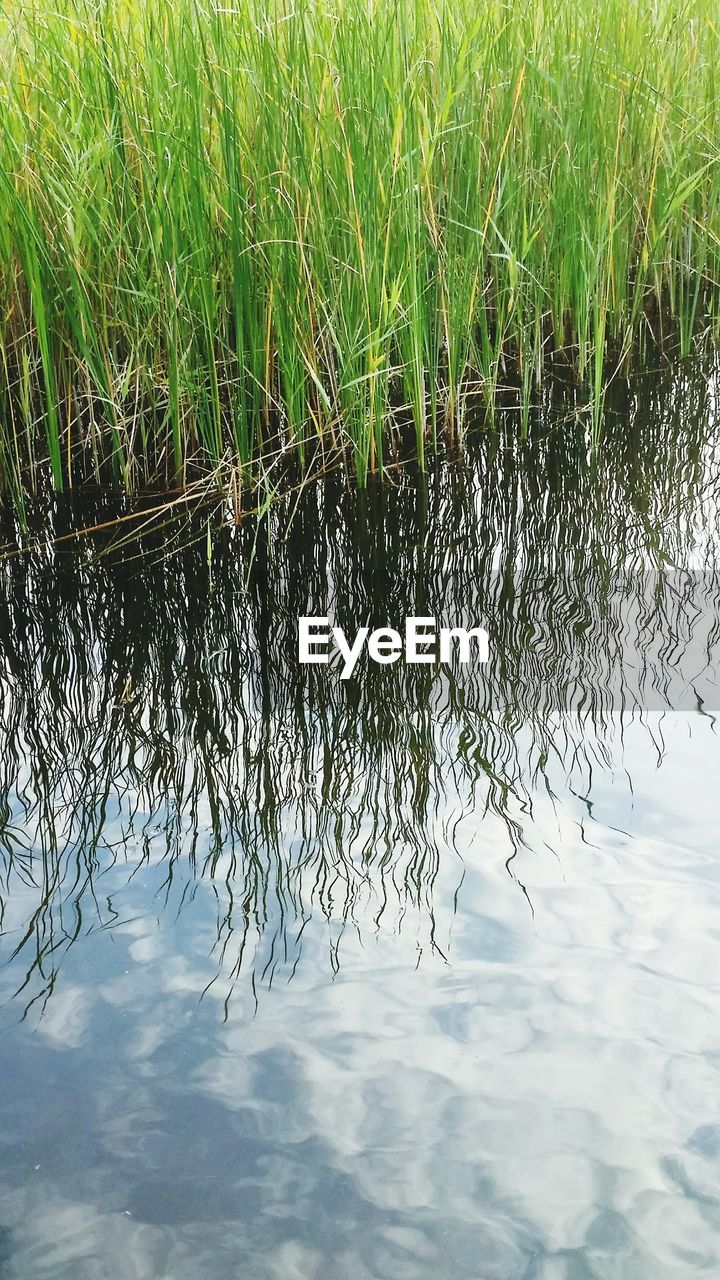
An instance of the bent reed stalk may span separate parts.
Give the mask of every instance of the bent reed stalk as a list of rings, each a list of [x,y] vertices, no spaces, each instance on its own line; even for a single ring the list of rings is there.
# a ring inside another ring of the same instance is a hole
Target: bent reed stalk
[[[234,486],[266,470],[277,456],[344,455],[361,483],[387,459],[394,431],[411,423],[418,457],[444,433],[461,439],[468,396],[482,395],[490,411],[509,366],[521,394],[520,430],[526,431],[534,389],[560,352],[586,388],[596,426],[608,375],[647,338],[658,339],[670,324],[685,353],[699,331],[716,335],[720,321],[720,184],[717,75],[720,51],[716,6],[708,0],[611,0],[599,8],[590,0],[471,5],[468,0],[309,0],[210,4],[205,0],[11,0],[0,22],[0,471],[4,491],[20,502],[48,469],[59,490],[83,475],[133,488],[182,484],[191,476],[233,476]]]

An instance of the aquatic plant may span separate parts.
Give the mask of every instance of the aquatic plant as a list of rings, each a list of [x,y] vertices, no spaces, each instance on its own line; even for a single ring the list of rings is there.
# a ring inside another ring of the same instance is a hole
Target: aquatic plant
[[[10,0],[0,21],[0,474],[5,492],[19,501],[50,473],[54,486],[111,479],[130,490],[207,476],[234,491],[258,475],[270,489],[280,460],[344,457],[362,485],[409,436],[420,459],[441,438],[462,439],[470,401],[493,411],[501,384],[518,388],[519,430],[526,433],[536,388],[560,362],[576,376],[597,435],[607,380],[645,343],[672,339],[687,353],[698,333],[717,334],[720,228],[717,70],[720,36],[711,0],[628,0],[469,4],[467,0],[344,0],[222,4],[212,0]]]

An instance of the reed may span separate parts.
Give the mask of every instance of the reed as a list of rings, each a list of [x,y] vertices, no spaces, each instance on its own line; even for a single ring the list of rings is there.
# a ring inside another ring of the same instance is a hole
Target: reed
[[[569,365],[585,393],[596,430],[608,381],[621,363],[671,333],[686,354],[700,333],[715,339],[720,321],[720,183],[717,75],[720,38],[712,0],[624,0],[470,4],[468,0],[239,0],[238,4],[177,0],[12,0],[0,20],[0,469],[4,493],[19,502],[49,474],[55,487],[110,479],[131,491],[148,485],[177,486],[200,474],[236,487],[261,474],[269,486],[279,459],[343,456],[361,483],[383,465],[409,427],[420,459],[443,438],[462,440],[470,403],[480,398],[491,414],[502,382],[518,386],[518,430],[527,432],[533,395],[559,361]]]

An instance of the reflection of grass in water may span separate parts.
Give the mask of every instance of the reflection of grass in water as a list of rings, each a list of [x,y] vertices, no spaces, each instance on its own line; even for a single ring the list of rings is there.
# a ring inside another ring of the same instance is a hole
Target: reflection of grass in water
[[[620,566],[679,560],[704,520],[716,537],[718,500],[715,432],[707,414],[704,383],[657,381],[631,398],[635,407],[609,435],[607,467],[600,469],[579,436],[556,430],[527,448],[503,437],[470,440],[466,463],[441,467],[424,482],[402,472],[395,487],[356,493],[338,478],[275,505],[261,524],[228,530],[214,541],[210,576],[205,538],[177,552],[172,527],[140,556],[138,546],[96,562],[89,538],[79,539],[76,554],[11,556],[0,567],[0,898],[6,902],[20,880],[37,887],[35,906],[17,940],[26,1001],[52,990],[63,951],[98,921],[111,925],[104,868],[145,859],[165,866],[164,893],[191,899],[198,879],[212,880],[218,899],[217,961],[232,985],[243,972],[267,983],[280,968],[291,972],[301,953],[303,920],[320,912],[341,926],[369,913],[377,928],[394,925],[403,912],[422,923],[426,946],[444,947],[432,911],[440,863],[455,854],[455,823],[477,825],[473,856],[482,856],[484,814],[494,815],[511,871],[522,881],[522,849],[533,840],[532,792],[545,791],[552,761],[562,762],[578,795],[589,794],[593,773],[613,766],[607,751],[612,624],[603,613],[604,592]],[[425,613],[450,621],[466,610],[489,624],[501,662],[448,681],[423,668],[363,669],[349,684],[296,663],[297,616],[328,609],[349,629]],[[540,626],[549,645],[535,662],[526,637]],[[675,621],[658,617],[668,635]]]
[[[668,312],[685,351],[697,326],[716,326],[720,192],[715,72],[720,50],[715,8],[708,0],[657,3],[497,4],[402,2],[223,6],[190,1],[148,3],[12,0],[0,22],[0,473],[15,495],[36,482],[39,459],[47,454],[56,486],[66,485],[77,455],[86,474],[113,474],[124,485],[216,474],[230,485],[279,448],[343,450],[361,480],[388,455],[392,409],[409,413],[419,454],[439,431],[462,431],[464,388],[478,386],[491,405],[510,356],[523,398],[522,428],[546,357],[562,347],[581,376],[597,417],[607,373],[637,340],[662,335]]]

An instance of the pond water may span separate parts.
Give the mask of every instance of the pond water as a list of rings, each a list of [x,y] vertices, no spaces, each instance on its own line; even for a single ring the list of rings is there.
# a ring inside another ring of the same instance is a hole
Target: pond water
[[[659,1280],[720,1272],[720,869],[717,823],[720,600],[718,367],[713,361],[641,375],[610,393],[602,444],[593,451],[571,391],[553,392],[536,409],[528,442],[496,421],[424,478],[406,467],[362,496],[336,476],[281,497],[263,520],[207,532],[179,519],[137,539],[49,541],[89,516],[87,507],[47,502],[32,553],[17,554],[9,533],[0,571],[0,1271],[3,1280],[601,1280]],[[297,618],[328,614],[345,626],[400,624],[408,614],[483,623],[491,639],[490,662],[458,667],[359,664],[353,678],[297,663]],[[100,523],[114,500],[101,495],[89,517]]]

